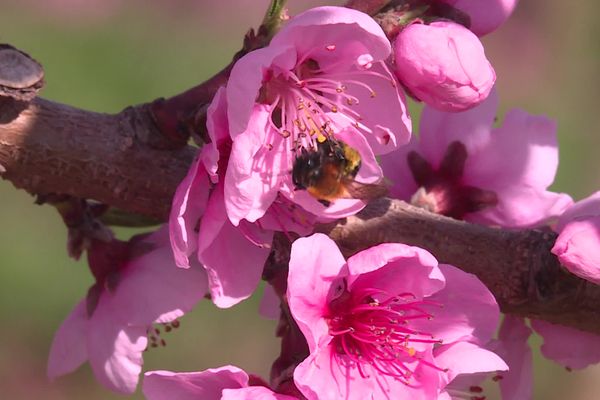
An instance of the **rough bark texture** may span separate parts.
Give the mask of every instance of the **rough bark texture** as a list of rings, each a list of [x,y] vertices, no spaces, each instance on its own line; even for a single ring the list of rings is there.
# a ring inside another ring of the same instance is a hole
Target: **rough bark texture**
[[[171,199],[179,181],[183,179],[196,151],[190,147],[184,147],[174,150],[162,150],[155,142],[161,138],[145,105],[127,108],[120,113],[112,115],[89,112],[38,98],[29,103],[0,98],[0,176],[32,194],[42,194],[57,193],[92,199],[132,212],[164,219],[168,214]]]

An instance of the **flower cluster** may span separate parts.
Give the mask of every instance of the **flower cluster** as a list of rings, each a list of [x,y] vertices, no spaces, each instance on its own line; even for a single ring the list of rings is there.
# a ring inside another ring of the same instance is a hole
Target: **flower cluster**
[[[263,303],[271,316],[279,317],[278,335],[282,337],[282,353],[273,366],[269,382],[231,365],[199,372],[150,371],[145,374],[142,392],[149,399],[423,399],[484,399],[480,383],[489,376],[496,377],[506,400],[531,398],[531,351],[526,342],[532,331],[524,319],[506,315],[501,325],[497,300],[479,279],[455,266],[441,263],[425,249],[400,243],[383,243],[346,256],[316,225],[357,214],[374,198],[388,195],[445,216],[505,229],[554,228],[558,238],[552,251],[567,271],[599,284],[600,194],[575,204],[569,195],[550,191],[558,166],[556,124],[548,118],[513,109],[496,128],[498,96],[494,87],[496,75],[478,38],[498,28],[515,7],[516,0],[429,0],[393,11],[402,22],[391,38],[368,14],[341,7],[317,7],[291,18],[265,47],[248,53],[235,63],[225,86],[219,88],[206,112],[206,140],[174,195],[168,226],[126,242],[94,239],[88,247],[88,261],[96,282],[58,330],[50,354],[48,372],[52,378],[72,371],[88,359],[98,380],[113,391],[133,393],[142,369],[142,351],[165,344],[160,328],[167,332],[204,296],[221,308],[231,307],[252,295],[262,278],[272,284]],[[531,319],[530,326],[545,339],[542,354],[572,369],[600,361],[596,335]],[[405,97],[424,102],[419,135],[413,135]],[[292,249],[283,256],[274,248],[275,237]]]

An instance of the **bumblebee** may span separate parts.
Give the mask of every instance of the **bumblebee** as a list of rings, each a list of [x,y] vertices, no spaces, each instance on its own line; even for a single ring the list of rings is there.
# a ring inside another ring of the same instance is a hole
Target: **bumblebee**
[[[305,190],[326,207],[333,201],[340,198],[349,198],[369,200],[385,196],[388,191],[386,186],[379,184],[367,184],[358,182],[354,180],[361,167],[361,157],[357,150],[342,142],[327,136],[323,141],[318,142],[315,149],[308,150],[303,148],[300,154],[295,159],[292,172],[292,180],[296,190]]]

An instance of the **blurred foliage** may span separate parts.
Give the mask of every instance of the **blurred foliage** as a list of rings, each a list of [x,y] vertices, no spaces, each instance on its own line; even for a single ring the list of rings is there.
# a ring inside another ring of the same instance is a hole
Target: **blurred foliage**
[[[268,1],[197,2],[189,0],[163,1],[54,0],[43,2],[29,1],[0,1],[0,41],[10,43],[27,52],[44,65],[47,85],[42,94],[46,98],[99,112],[116,112],[129,105],[175,94],[200,82],[225,65],[239,46],[246,29],[259,23]],[[512,20],[500,30],[485,40],[488,54],[498,73],[502,112],[515,106],[525,108],[534,113],[549,115],[559,121],[562,163],[555,188],[582,197],[598,187],[599,113],[595,110],[600,96],[596,74],[600,66],[599,25],[592,22],[600,8],[595,2],[522,1]],[[0,392],[5,399],[120,399],[94,382],[88,366],[51,384],[45,378],[45,362],[54,331],[92,282],[85,263],[69,260],[65,251],[66,230],[52,208],[35,206],[32,197],[4,182],[0,184],[0,220],[4,226],[0,233],[0,312],[5,324],[0,335]],[[267,377],[270,364],[277,354],[279,343],[273,336],[275,323],[257,317],[258,301],[256,297],[231,310],[219,310],[204,301],[193,313],[183,318],[181,328],[167,336],[168,347],[149,351],[145,356],[145,369],[199,370],[231,363]],[[565,399],[588,400],[600,398],[599,368],[570,374],[536,356],[536,398],[551,400]],[[289,1],[292,12],[319,3]],[[133,231],[121,230],[118,235],[125,237]]]

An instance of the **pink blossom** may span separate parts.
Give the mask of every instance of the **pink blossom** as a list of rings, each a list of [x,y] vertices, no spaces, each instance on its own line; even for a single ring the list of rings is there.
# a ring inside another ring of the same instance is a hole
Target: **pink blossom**
[[[94,244],[88,252],[89,263],[97,282],[90,290],[86,298],[79,302],[57,331],[53,341],[48,362],[48,376],[54,378],[72,372],[88,359],[97,380],[109,389],[123,393],[132,393],[136,388],[142,364],[142,353],[147,347],[165,343],[157,334],[160,330],[152,324],[164,324],[166,331],[177,325],[175,320],[191,309],[204,295],[207,289],[206,274],[198,264],[188,270],[176,269],[168,243],[166,229],[162,229],[143,239],[134,240],[127,244],[115,240],[107,244]],[[153,330],[148,345],[149,329]]]
[[[438,21],[430,24],[414,23],[403,29],[398,35],[394,44],[395,74],[413,95],[430,106],[443,111],[453,112],[466,110],[475,106],[484,100],[489,94],[496,80],[495,71],[485,56],[484,49],[477,36],[461,25],[450,21]]]
[[[403,94],[384,62],[391,52],[391,46],[378,24],[367,15],[354,10],[338,7],[318,7],[305,12],[291,19],[273,39],[268,47],[251,52],[237,62],[232,70],[227,87],[227,97],[235,100],[228,103],[227,114],[233,144],[225,181],[225,197],[228,216],[235,226],[243,219],[253,222],[261,218],[279,194],[302,206],[305,210],[320,216],[339,217],[355,213],[364,206],[363,200],[339,199],[327,208],[303,190],[295,190],[291,174],[295,158],[305,149],[315,149],[317,142],[330,138],[342,141],[359,151],[363,162],[356,181],[369,183],[381,179],[381,173],[374,155],[391,151],[408,140],[410,135],[410,120],[406,111]]]
[[[544,342],[541,348],[542,355],[547,358],[556,362],[564,366],[569,369],[582,369],[592,364],[596,364],[600,362],[600,336],[596,334],[587,332],[564,326],[556,325],[545,321],[537,320],[531,320],[531,325],[535,332],[542,336]]]
[[[526,324],[524,319],[508,315],[506,315],[500,329],[497,342],[495,345],[495,350],[508,364],[509,370],[498,374],[501,378],[499,382],[502,398],[506,400],[518,399],[521,400],[528,400],[532,399],[533,393],[533,360],[531,348],[527,343],[532,331]]]
[[[506,364],[496,355],[480,346],[490,340],[500,313],[493,297],[475,277],[448,265],[439,265],[433,256],[425,250],[400,244],[384,244],[362,251],[345,261],[335,243],[325,235],[317,234],[296,240],[292,246],[288,282],[288,301],[292,315],[307,340],[310,354],[294,371],[296,387],[309,399],[362,399],[366,398],[433,399],[458,375],[506,369]]]
[[[552,251],[558,258],[561,264],[572,273],[596,284],[600,284],[600,191],[571,206],[559,219],[556,229],[559,234]]]
[[[396,197],[444,215],[477,223],[510,227],[526,227],[539,225],[559,215],[573,203],[569,195],[556,193],[547,190],[554,180],[558,164],[558,150],[555,122],[541,116],[532,116],[521,110],[513,110],[508,113],[501,127],[493,128],[497,105],[497,96],[493,92],[489,98],[477,107],[463,113],[444,113],[426,106],[422,114],[420,135],[395,153],[380,157],[386,177],[395,182],[390,193]]]
[[[199,372],[177,373],[166,371],[151,371],[146,373],[143,385],[143,392],[147,400],[170,400],[174,399],[181,400],[294,400],[296,397],[275,393],[265,386],[250,386],[251,379],[246,372],[234,366],[226,366]]]
[[[274,231],[292,231],[305,234],[311,230],[314,220],[312,216],[296,207],[284,198],[276,197],[260,219],[252,223],[244,220],[234,227],[227,216],[226,209],[225,184],[230,152],[232,147],[227,118],[227,101],[224,88],[220,88],[207,112],[207,127],[211,142],[205,145],[192,165],[186,177],[180,184],[175,194],[169,223],[171,242],[177,263],[180,267],[189,268],[190,257],[197,257],[208,273],[209,288],[212,300],[218,307],[229,307],[250,296],[260,280],[264,264],[269,254]]]
[[[519,0],[438,0],[438,1],[449,4],[468,15],[470,19],[470,30],[479,36],[483,36],[499,28],[508,18],[512,13]]]

